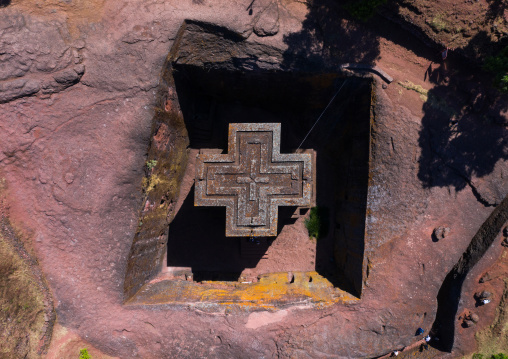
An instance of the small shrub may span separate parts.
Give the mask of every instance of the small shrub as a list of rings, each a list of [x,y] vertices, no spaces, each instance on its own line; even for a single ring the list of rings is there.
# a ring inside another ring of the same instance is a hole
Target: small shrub
[[[79,359],[92,359],[88,352],[86,348],[80,350],[80,354]]]
[[[327,235],[328,229],[328,209],[324,207],[312,207],[310,213],[309,218],[305,220],[305,225],[309,233],[309,237],[313,237],[319,239]]]
[[[377,8],[387,2],[387,0],[359,0],[346,4],[345,8],[353,17],[357,19],[365,22],[371,18],[374,14]]]
[[[492,56],[487,58],[484,65],[484,69],[494,74],[494,82],[495,86],[499,88],[503,92],[508,93],[508,46],[507,46],[499,52],[497,56]]]
[[[435,16],[430,22],[430,26],[437,32],[439,32],[447,29],[447,24],[443,19],[441,15],[437,15],[439,16]]]
[[[146,166],[148,170],[152,170],[157,164],[158,161],[156,160],[150,160],[146,162]]]
[[[478,353],[474,354],[473,353],[472,359],[508,359],[508,355],[501,353],[492,355],[487,358],[482,354]]]

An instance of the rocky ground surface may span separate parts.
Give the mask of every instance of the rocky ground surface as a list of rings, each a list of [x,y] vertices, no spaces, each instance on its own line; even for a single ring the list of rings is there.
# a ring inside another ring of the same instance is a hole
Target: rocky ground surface
[[[405,0],[401,1],[390,1],[379,11],[382,15],[395,21],[403,23],[419,34],[424,41],[431,43],[436,43],[449,48],[473,62],[481,63],[486,56],[494,54],[498,50],[500,42],[505,41],[508,34],[508,9],[505,1],[482,0],[465,0],[460,2],[444,0],[436,1]]]
[[[467,10],[455,7],[456,20],[449,13],[422,15],[405,3],[405,12],[430,26],[438,37],[432,40],[427,30],[418,33],[432,45],[457,32],[459,36],[450,40],[457,49],[443,62],[438,47],[429,47],[399,25],[380,18],[362,25],[345,16],[333,3],[250,1],[75,1],[71,2],[11,0],[0,7],[0,176],[6,180],[9,221],[29,240],[53,295],[58,324],[47,357],[79,356],[79,349],[87,346],[95,357],[143,358],[250,357],[312,358],[325,357],[361,358],[381,356],[421,340],[413,334],[418,326],[430,331],[438,309],[437,297],[443,281],[468,247],[476,232],[507,194],[506,98],[500,97],[477,67],[464,63],[465,50],[487,25],[446,31]],[[377,80],[371,187],[369,193],[368,231],[373,250],[366,255],[369,273],[361,300],[353,304],[339,304],[323,309],[302,305],[272,312],[251,312],[230,307],[215,313],[188,307],[127,307],[122,304],[125,269],[141,203],[141,186],[161,68],[183,21],[188,19],[210,22],[230,29],[249,41],[272,46],[290,62],[300,58],[329,68],[351,62],[374,63],[395,79],[390,85]],[[506,253],[501,233],[465,279],[454,325],[455,339],[452,353],[434,351],[434,357],[456,357],[477,350],[474,331],[485,333],[487,340],[490,323],[506,320],[498,306],[506,303],[502,280],[507,272],[500,266]],[[474,292],[491,291],[493,299],[491,304],[475,308]],[[480,316],[474,327],[463,328],[461,316],[469,310]],[[444,238],[432,238],[435,227],[451,228]],[[497,2],[465,3],[485,10]],[[496,279],[478,283],[487,272]],[[407,16],[399,22],[408,27]]]

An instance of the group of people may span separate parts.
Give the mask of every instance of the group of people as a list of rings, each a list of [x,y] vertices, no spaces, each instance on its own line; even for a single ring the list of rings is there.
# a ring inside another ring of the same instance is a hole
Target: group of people
[[[420,351],[427,350],[428,348],[428,344],[432,339],[436,340],[436,341],[440,339],[436,337],[432,338],[429,334],[424,337],[424,339],[425,343],[422,343],[420,346]],[[415,334],[417,336],[424,334],[424,330],[422,328],[418,328]],[[392,356],[394,357],[399,355],[399,351],[397,350],[396,350],[392,352]]]

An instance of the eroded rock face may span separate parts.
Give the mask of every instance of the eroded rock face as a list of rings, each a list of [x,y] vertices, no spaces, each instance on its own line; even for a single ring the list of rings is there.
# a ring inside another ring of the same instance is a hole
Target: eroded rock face
[[[58,9],[43,16],[19,11],[14,4],[0,10],[0,38],[2,53],[0,60],[0,174],[8,181],[12,220],[23,224],[34,241],[39,261],[54,295],[59,322],[107,354],[123,358],[198,357],[319,357],[325,354],[340,357],[374,357],[412,343],[416,327],[430,328],[436,315],[436,296],[446,275],[458,261],[478,229],[506,193],[506,155],[491,156],[488,168],[476,177],[475,173],[440,169],[437,165],[426,173],[424,149],[434,156],[432,164],[440,164],[447,154],[442,132],[424,126],[449,121],[450,110],[439,101],[429,102],[423,115],[421,99],[392,86],[383,89],[379,80],[375,83],[372,111],[374,135],[371,145],[372,171],[368,191],[369,209],[365,229],[371,244],[364,253],[365,275],[361,300],[352,304],[339,303],[323,309],[308,305],[292,306],[276,312],[252,313],[232,305],[209,310],[191,306],[125,307],[123,287],[129,254],[137,228],[139,211],[147,206],[142,201],[141,183],[146,174],[145,158],[153,123],[157,124],[154,139],[161,149],[175,143],[174,153],[184,157],[185,139],[181,133],[171,133],[154,114],[159,109],[174,109],[174,93],[168,92],[164,103],[158,103],[162,67],[182,22],[188,18],[226,27],[239,35],[231,41],[245,48],[250,57],[233,58],[250,71],[260,68],[276,69],[285,66],[327,66],[328,71],[345,62],[375,62],[388,71],[390,50],[402,51],[387,40],[380,46],[376,36],[366,29],[330,15],[327,7],[306,8],[301,2],[278,4],[276,22],[272,6],[254,7],[249,15],[248,3],[222,1],[216,4],[197,2],[182,4],[177,2],[123,3],[112,1],[101,10],[102,16],[71,34]],[[185,60],[198,66],[208,52],[219,56],[204,40]],[[446,222],[453,229],[443,241],[431,242],[432,230]],[[497,134],[505,129],[493,122],[472,135]],[[417,81],[421,76],[398,70],[392,77]],[[472,148],[474,141],[462,141],[455,148],[482,151],[489,147]],[[449,86],[438,87],[443,94],[455,93]],[[419,140],[429,130],[430,141]],[[459,351],[472,345],[462,342]],[[177,167],[186,161],[170,162]],[[416,55],[403,53],[411,59]]]
[[[276,34],[279,30],[279,11],[277,2],[273,1],[260,13],[259,18],[254,27],[254,33],[259,36],[272,36]]]
[[[20,12],[4,10],[0,14],[0,45],[2,49],[2,56],[0,60],[0,104],[17,98],[34,95],[40,92],[45,95],[62,91],[78,82],[84,74],[85,68],[82,62],[82,57],[79,50],[84,46],[82,41],[70,46],[70,34],[60,33],[59,29],[66,31],[58,22],[51,23],[25,16]]]

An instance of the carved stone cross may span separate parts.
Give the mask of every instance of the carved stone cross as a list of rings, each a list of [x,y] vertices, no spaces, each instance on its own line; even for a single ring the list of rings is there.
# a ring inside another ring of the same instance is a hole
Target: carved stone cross
[[[265,124],[230,124],[229,129],[228,154],[199,153],[196,163],[195,206],[226,206],[226,236],[277,236],[278,206],[292,206],[311,207],[313,200],[313,156],[309,153],[280,154],[280,124],[274,123]]]

